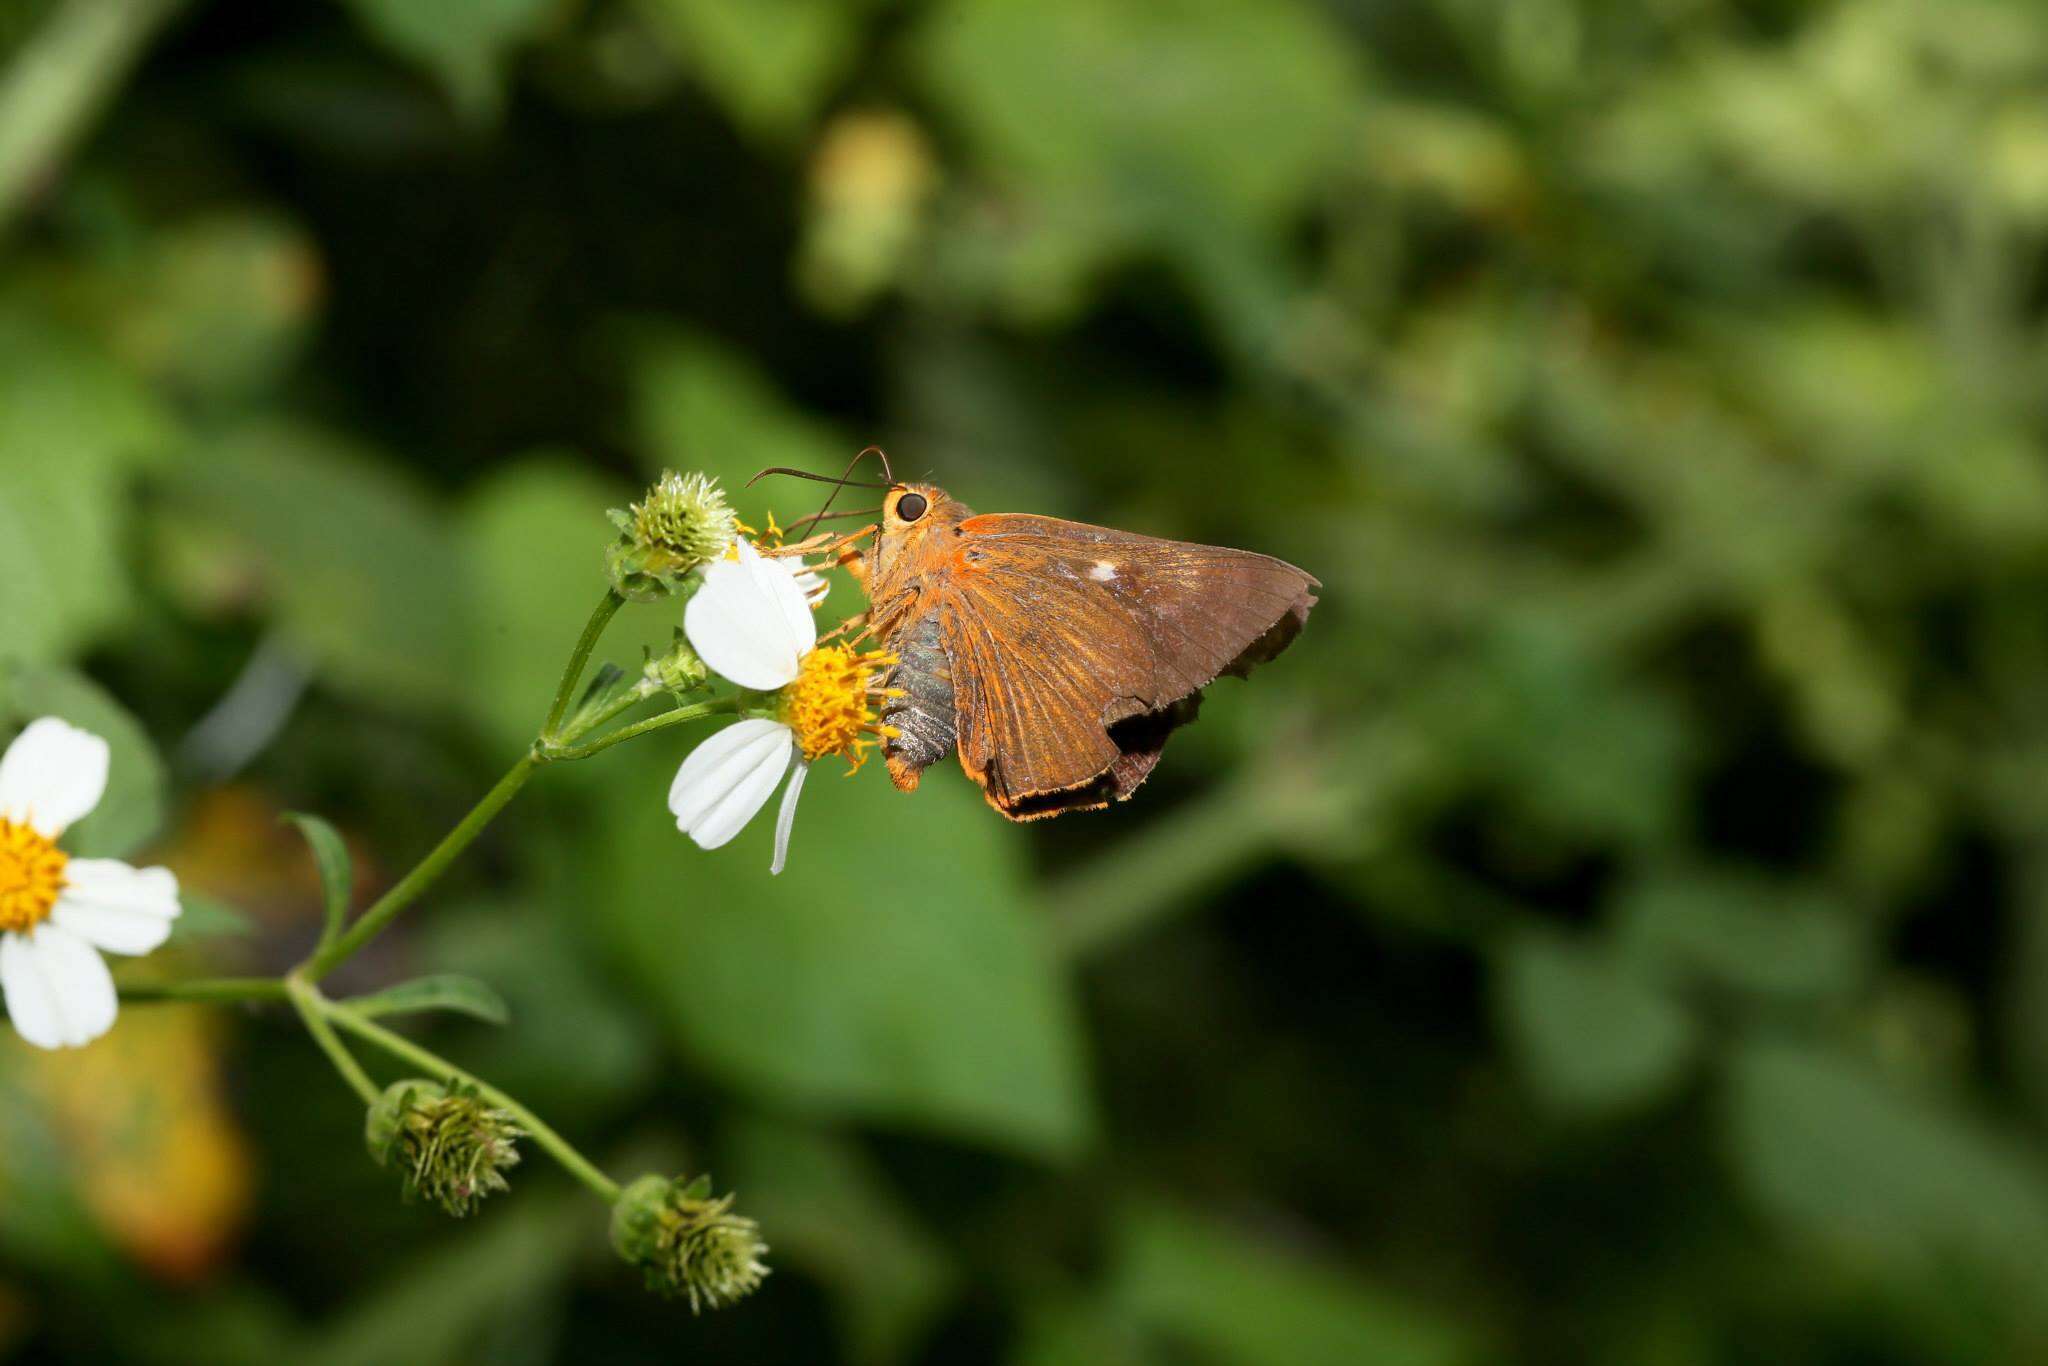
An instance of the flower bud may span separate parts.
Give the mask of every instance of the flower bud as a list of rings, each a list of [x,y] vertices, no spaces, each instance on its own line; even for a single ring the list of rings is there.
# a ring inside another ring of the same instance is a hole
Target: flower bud
[[[630,601],[657,601],[676,593],[686,578],[708,561],[724,554],[737,531],[737,519],[715,480],[701,474],[679,475],[671,470],[649,489],[643,500],[626,510],[613,510],[608,517],[621,534],[607,550],[607,571],[615,589]]]
[[[379,1165],[399,1167],[407,1200],[424,1196],[457,1218],[471,1214],[486,1195],[509,1188],[503,1172],[520,1162],[516,1141],[525,1135],[507,1111],[486,1105],[472,1086],[411,1079],[390,1085],[370,1108],[366,1122],[366,1144]]]
[[[678,694],[690,692],[704,685],[709,680],[709,669],[679,628],[668,650],[659,655],[650,654],[643,669],[643,677],[648,684],[657,689]]]
[[[669,1298],[687,1298],[694,1313],[731,1303],[756,1290],[769,1271],[762,1258],[768,1250],[754,1220],[730,1213],[734,1194],[710,1199],[711,1179],[703,1175],[689,1182],[649,1174],[629,1183],[615,1203],[611,1220],[611,1240],[620,1257],[642,1268],[649,1288]]]

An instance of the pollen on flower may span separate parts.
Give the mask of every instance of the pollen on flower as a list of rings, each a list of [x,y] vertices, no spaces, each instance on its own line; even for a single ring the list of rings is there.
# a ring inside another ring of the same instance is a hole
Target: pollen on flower
[[[875,704],[890,693],[879,682],[882,670],[897,661],[895,655],[880,651],[858,652],[848,645],[824,645],[811,650],[802,660],[798,678],[782,691],[782,718],[792,729],[807,762],[832,754],[844,755],[857,770],[876,739],[894,735],[895,729],[878,723]]]
[[[49,916],[66,882],[65,872],[69,859],[52,841],[29,826],[0,818],[0,931],[27,932]]]

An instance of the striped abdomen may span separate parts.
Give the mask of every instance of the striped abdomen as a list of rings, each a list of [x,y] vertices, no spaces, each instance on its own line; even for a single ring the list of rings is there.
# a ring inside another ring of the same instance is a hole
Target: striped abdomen
[[[884,742],[884,752],[893,779],[905,791],[915,786],[922,769],[951,753],[956,743],[954,700],[950,661],[940,643],[936,616],[928,615],[892,642],[900,662],[891,668],[885,685],[904,690],[904,696],[886,701],[880,714],[884,723],[898,728],[899,735]]]

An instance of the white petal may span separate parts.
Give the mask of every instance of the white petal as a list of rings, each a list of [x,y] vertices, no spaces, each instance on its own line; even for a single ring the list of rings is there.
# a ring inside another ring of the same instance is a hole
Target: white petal
[[[805,567],[798,557],[778,557],[771,559],[759,556],[752,545],[745,545],[739,552],[739,561],[757,575],[781,612],[787,629],[800,657],[816,645],[817,629],[801,579]]]
[[[808,773],[809,763],[799,758],[786,788],[778,813],[770,875],[778,875],[785,867],[789,841],[800,793]]]
[[[737,543],[738,559],[713,561],[705,570],[705,582],[685,607],[684,630],[694,649],[717,674],[745,688],[766,691],[782,687],[796,678],[801,657],[815,645],[816,627],[792,569],[785,561],[764,559],[744,540]]]
[[[92,811],[105,791],[109,765],[109,748],[105,740],[55,717],[43,717],[31,723],[11,744],[0,761],[0,818],[26,824],[53,839],[68,825]]]
[[[766,802],[796,751],[790,728],[765,718],[752,718],[734,723],[705,740],[685,759],[672,785],[668,803],[679,828],[704,848],[713,849],[729,841]]]
[[[86,1044],[106,1032],[115,1021],[118,1005],[111,976],[98,952],[86,942],[47,922],[27,935],[10,933],[0,937],[0,989],[16,1029],[26,1041],[44,1049]]]
[[[831,585],[824,575],[814,568],[804,567],[798,570],[795,576],[797,585],[809,606],[815,610],[829,594]]]
[[[72,859],[65,868],[66,884],[51,914],[50,922],[107,952],[144,955],[164,943],[180,910],[176,877],[165,867],[138,869],[110,859]]]

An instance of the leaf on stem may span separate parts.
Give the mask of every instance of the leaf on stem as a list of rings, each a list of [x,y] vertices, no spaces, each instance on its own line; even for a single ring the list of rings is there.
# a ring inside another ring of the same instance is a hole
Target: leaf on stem
[[[458,974],[435,974],[410,980],[368,995],[349,998],[345,1003],[355,1014],[367,1018],[439,1010],[449,1011],[501,1026],[510,1022],[509,1006],[495,989],[478,979]]]
[[[211,896],[180,888],[179,899],[181,910],[172,927],[172,942],[215,938],[241,937],[250,934],[255,927],[251,917],[241,909]]]
[[[304,813],[286,812],[282,818],[296,827],[307,841],[314,856],[325,899],[325,918],[319,943],[323,948],[337,938],[345,927],[353,886],[352,860],[345,843],[333,826],[320,817]]]

